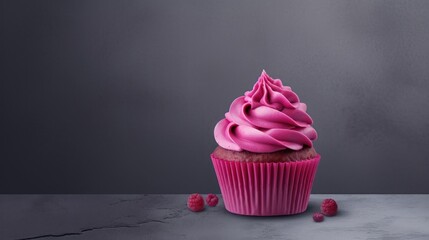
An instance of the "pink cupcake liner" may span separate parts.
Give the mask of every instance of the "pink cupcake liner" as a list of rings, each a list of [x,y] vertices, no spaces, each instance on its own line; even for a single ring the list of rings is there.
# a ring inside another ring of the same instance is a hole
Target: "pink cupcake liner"
[[[307,208],[312,187],[320,157],[319,155],[312,159],[305,160],[294,162],[280,162],[268,163],[229,161],[216,158],[212,153],[211,157],[217,177],[225,207],[229,212],[242,215],[265,216],[298,214],[304,212]]]

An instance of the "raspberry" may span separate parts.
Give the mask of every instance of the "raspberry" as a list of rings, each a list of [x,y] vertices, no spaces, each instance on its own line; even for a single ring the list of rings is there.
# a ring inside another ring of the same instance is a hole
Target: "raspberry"
[[[321,213],[325,215],[326,216],[333,216],[337,214],[338,207],[336,201],[332,199],[324,199],[321,205]]]
[[[324,215],[323,215],[320,213],[317,212],[313,214],[313,220],[316,222],[322,222],[324,219]]]
[[[187,205],[190,210],[196,212],[202,211],[204,208],[204,201],[203,197],[199,194],[197,193],[193,193],[195,194],[191,194],[188,198]]]
[[[207,204],[211,207],[215,207],[218,203],[218,197],[214,194],[208,194],[206,198],[206,200]]]

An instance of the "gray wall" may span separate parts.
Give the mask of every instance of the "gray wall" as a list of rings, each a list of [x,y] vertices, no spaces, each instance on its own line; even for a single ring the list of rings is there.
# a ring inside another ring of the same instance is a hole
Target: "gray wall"
[[[429,1],[423,1],[224,1],[110,1],[6,1],[1,5],[1,115],[0,192],[5,193],[159,193],[220,192],[208,154],[216,147],[212,128],[228,109],[230,102],[252,87],[263,68],[292,87],[309,107],[309,113],[313,118],[320,137],[314,145],[322,157],[314,188],[315,193],[429,193],[429,64]]]

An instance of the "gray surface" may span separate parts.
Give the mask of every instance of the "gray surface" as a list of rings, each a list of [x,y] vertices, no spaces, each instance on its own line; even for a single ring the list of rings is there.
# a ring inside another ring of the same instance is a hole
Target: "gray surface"
[[[322,158],[314,189],[314,193],[429,193],[429,149],[426,145],[429,134],[429,26],[429,1],[416,0],[375,1],[371,0],[271,1],[245,0],[227,1],[167,0],[99,1],[1,1],[0,142],[0,193],[163,193],[220,192],[208,155],[216,146],[213,136],[213,128],[227,110],[232,100],[251,88],[263,68],[292,87],[308,106],[320,138],[315,144]]]
[[[309,207],[305,213],[299,215],[276,217],[247,217],[230,214],[224,208],[222,200],[218,206],[213,208],[206,207],[205,211],[198,213],[189,212],[186,207],[187,195],[18,195],[0,195],[0,239],[5,240],[30,239],[50,239],[57,238],[75,240],[84,239],[99,240],[119,239],[123,240],[134,239],[214,239],[316,239],[320,240],[345,239],[429,239],[429,195],[311,195]],[[316,223],[312,221],[312,213],[317,211],[322,200],[327,197],[336,199],[339,206],[338,216],[326,218],[324,222]]]

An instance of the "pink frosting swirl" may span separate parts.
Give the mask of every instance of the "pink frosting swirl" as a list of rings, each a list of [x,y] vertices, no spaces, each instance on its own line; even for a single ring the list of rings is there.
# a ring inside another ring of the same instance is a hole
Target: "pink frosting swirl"
[[[257,153],[268,153],[286,149],[299,150],[306,146],[312,147],[312,141],[318,138],[315,130],[311,125],[313,121],[306,111],[307,107],[305,103],[300,102],[298,97],[289,86],[283,86],[280,79],[272,79],[264,70],[251,91],[247,91],[244,96],[240,96],[233,101],[228,112],[225,114],[225,118],[219,121],[215,127],[214,134],[216,142],[223,148],[236,151],[241,151],[245,150]]]

